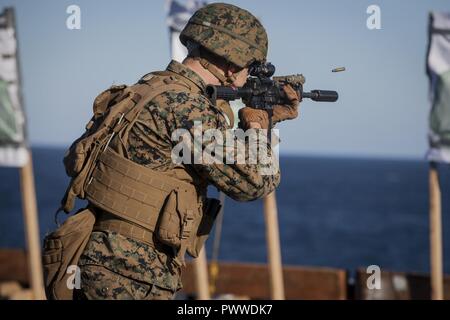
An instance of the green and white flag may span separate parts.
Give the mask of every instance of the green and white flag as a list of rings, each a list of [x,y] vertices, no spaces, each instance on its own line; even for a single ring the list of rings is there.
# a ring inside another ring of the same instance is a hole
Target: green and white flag
[[[14,166],[21,167],[27,162],[28,154],[25,142],[25,121],[20,92],[20,83],[18,66],[17,43],[14,19],[14,12],[12,8],[6,8],[0,15],[0,166]]]
[[[427,156],[428,161],[450,163],[450,13],[436,12],[431,12],[429,19],[429,42],[427,60],[427,72],[430,82],[430,92],[431,110],[429,120],[429,141],[430,147]]]

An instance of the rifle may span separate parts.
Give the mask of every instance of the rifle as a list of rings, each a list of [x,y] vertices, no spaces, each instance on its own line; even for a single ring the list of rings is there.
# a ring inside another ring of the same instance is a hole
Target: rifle
[[[270,63],[253,63],[249,69],[249,76],[243,87],[216,86],[212,85],[207,86],[206,93],[212,101],[219,99],[230,101],[241,98],[246,105],[253,108],[266,110],[271,118],[273,111],[273,106],[278,105],[287,104],[287,99],[283,87],[288,84],[296,91],[300,98],[300,102],[303,98],[308,98],[314,101],[321,102],[336,102],[339,94],[335,91],[323,90],[313,90],[309,92],[304,92],[303,87],[305,80],[304,76],[300,74],[285,76],[280,76],[272,77],[275,72],[275,66]]]

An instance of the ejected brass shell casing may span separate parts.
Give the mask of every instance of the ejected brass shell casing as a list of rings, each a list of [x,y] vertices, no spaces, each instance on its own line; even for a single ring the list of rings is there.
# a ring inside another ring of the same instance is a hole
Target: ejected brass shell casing
[[[332,72],[341,72],[346,70],[346,68],[344,67],[340,67],[332,69]]]

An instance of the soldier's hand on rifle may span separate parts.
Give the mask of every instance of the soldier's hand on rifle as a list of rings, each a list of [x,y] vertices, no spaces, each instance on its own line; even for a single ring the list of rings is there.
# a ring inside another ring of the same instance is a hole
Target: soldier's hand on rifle
[[[295,90],[289,85],[285,85],[283,88],[284,92],[285,92],[288,103],[284,105],[275,105],[273,109],[273,116],[272,120],[274,125],[279,122],[286,120],[294,119],[298,117],[298,109],[300,101],[300,98]]]
[[[272,120],[274,126],[277,123],[285,120],[289,120],[297,118],[298,114],[298,109],[300,98],[295,90],[289,85],[285,85],[283,89],[286,95],[286,99],[288,103],[283,105],[275,105],[273,108],[273,115]],[[264,129],[268,129],[269,125],[269,117],[267,111],[260,109],[256,109],[249,107],[245,107],[239,110],[240,128],[244,129],[255,128],[259,127]]]
[[[250,128],[257,128],[268,129],[269,123],[269,118],[268,113],[264,110],[260,109],[256,109],[249,107],[245,107],[240,109],[238,115],[240,120],[239,125],[240,128],[246,130]]]

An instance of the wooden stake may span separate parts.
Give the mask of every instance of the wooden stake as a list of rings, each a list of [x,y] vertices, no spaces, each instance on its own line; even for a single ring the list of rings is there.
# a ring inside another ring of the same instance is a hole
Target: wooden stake
[[[266,232],[266,238],[268,250],[268,255],[270,275],[271,298],[274,300],[285,300],[282,266],[279,232],[275,191],[263,198]]]
[[[197,300],[209,300],[210,298],[208,279],[208,274],[207,259],[206,254],[205,247],[203,247],[200,252],[198,257],[194,261],[194,265],[196,278],[197,296]]]
[[[443,300],[443,270],[442,235],[441,197],[441,195],[437,165],[435,162],[431,162],[429,169],[429,201],[430,223],[430,257],[431,279],[431,298],[434,300]]]
[[[41,260],[41,250],[38,220],[36,199],[31,151],[32,150],[28,150],[29,158],[26,165],[20,168],[21,191],[22,199],[24,220],[28,259],[28,263],[31,286],[34,299],[39,300],[45,300],[45,295],[44,291],[42,265]]]

